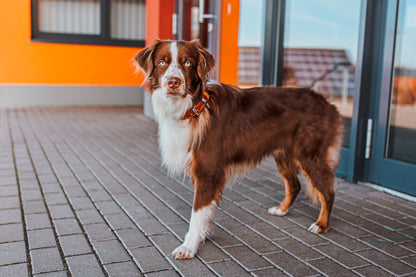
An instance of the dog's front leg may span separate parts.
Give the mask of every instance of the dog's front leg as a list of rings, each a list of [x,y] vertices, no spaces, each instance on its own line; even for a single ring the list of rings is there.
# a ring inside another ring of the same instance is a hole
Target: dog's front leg
[[[209,226],[212,219],[214,210],[216,206],[215,200],[209,204],[201,208],[194,204],[190,221],[189,230],[185,236],[183,244],[178,247],[174,250],[172,254],[175,259],[189,259],[194,257],[196,253],[200,243],[204,241],[208,234],[210,230]],[[195,209],[196,206],[199,209]]]

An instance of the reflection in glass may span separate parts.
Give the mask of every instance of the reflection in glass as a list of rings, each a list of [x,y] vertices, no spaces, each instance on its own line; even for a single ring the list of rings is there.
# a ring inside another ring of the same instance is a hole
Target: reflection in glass
[[[98,0],[85,1],[79,0],[74,1],[72,0],[39,0],[39,30],[43,32],[71,34],[82,34],[95,35],[100,33],[100,4]]]
[[[146,11],[145,0],[111,0],[110,3],[111,7],[111,11],[110,34],[112,38],[132,40],[145,40]]]
[[[262,37],[263,21],[264,0],[240,0],[239,29],[239,35],[238,39],[239,51],[238,76],[238,85],[242,87],[251,87],[258,86],[260,82],[261,46],[263,39]]]
[[[344,141],[344,146],[349,147],[351,121],[353,106],[353,95],[355,88],[355,65],[357,57],[361,0],[288,0],[286,10],[284,52],[284,63],[282,81],[283,86],[310,87],[326,96],[331,103],[335,104],[344,118],[346,130]]]
[[[404,0],[400,2],[396,34],[396,42],[394,59],[393,82],[390,111],[390,121],[387,150],[387,157],[409,162],[416,163],[416,52],[414,48],[416,44],[416,0]]]

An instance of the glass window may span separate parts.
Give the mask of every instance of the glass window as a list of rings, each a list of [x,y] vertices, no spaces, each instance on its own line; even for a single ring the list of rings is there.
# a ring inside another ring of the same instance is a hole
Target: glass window
[[[145,40],[146,9],[144,0],[111,0],[111,38],[134,40]]]
[[[400,0],[396,34],[396,41],[394,57],[393,80],[393,84],[391,92],[390,118],[388,139],[387,152],[387,156],[390,158],[416,163],[416,53],[415,49],[416,41],[416,0]]]
[[[145,0],[37,0],[33,0],[32,11],[32,40],[68,43],[97,44],[111,45],[144,46],[146,14]]]
[[[353,107],[353,100],[355,88],[355,66],[357,59],[361,1],[357,0],[286,0],[286,6],[284,38],[284,63],[282,75],[282,86],[311,87],[316,91],[325,95],[328,100],[337,106],[345,121],[346,133],[344,139],[344,146],[349,147],[351,122]]]
[[[238,39],[239,51],[238,78],[238,85],[242,87],[247,87],[258,86],[261,80],[260,76],[261,54],[261,46],[263,42],[262,33],[263,35],[264,15],[264,0],[261,1],[257,0],[241,0],[240,3],[239,26],[239,35]]]
[[[85,1],[79,0],[74,1],[64,0],[39,0],[39,31],[43,32],[54,33],[77,34],[100,34],[100,4],[98,0]]]

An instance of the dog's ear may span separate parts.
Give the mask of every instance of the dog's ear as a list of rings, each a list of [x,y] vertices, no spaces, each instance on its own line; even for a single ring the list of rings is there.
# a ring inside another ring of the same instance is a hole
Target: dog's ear
[[[155,39],[150,46],[149,46],[138,52],[134,58],[133,59],[138,69],[142,69],[146,75],[146,78],[150,76],[153,70],[153,54],[155,50],[161,41],[159,39]]]
[[[215,61],[214,56],[201,45],[199,40],[192,40],[191,42],[192,44],[198,52],[199,56],[198,61],[197,71],[198,75],[201,80],[206,81],[208,75],[214,67],[215,65]]]

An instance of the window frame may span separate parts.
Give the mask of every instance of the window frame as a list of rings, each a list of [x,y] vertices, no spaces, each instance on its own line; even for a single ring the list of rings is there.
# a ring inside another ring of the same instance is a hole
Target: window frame
[[[76,34],[69,34],[49,32],[43,32],[39,30],[38,22],[39,18],[39,0],[31,0],[31,41],[34,42],[62,43],[69,44],[103,45],[110,46],[145,47],[145,39],[141,40],[123,39],[112,38],[110,35],[110,0],[98,0],[100,5],[100,34],[96,35]]]

